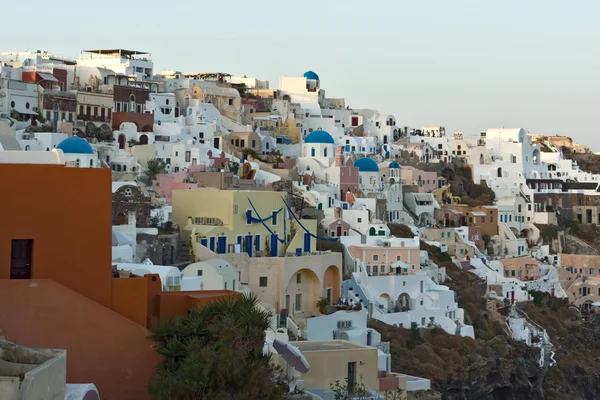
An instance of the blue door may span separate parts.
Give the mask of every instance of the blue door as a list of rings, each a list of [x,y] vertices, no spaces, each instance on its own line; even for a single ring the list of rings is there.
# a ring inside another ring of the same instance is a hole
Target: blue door
[[[208,247],[208,239],[206,238],[201,238],[200,242],[202,246]]]
[[[220,236],[218,239],[218,252],[219,254],[223,254],[226,253],[227,241],[227,236]]]
[[[302,254],[302,248],[296,248],[296,256],[301,256]]]
[[[518,250],[518,255],[522,254],[521,253],[521,248],[519,245]]]
[[[215,250],[215,237],[213,236],[209,238],[210,248],[210,250],[214,252]]]
[[[304,235],[304,252],[311,252],[311,235],[305,232]]]
[[[277,257],[278,255],[278,238],[277,234],[272,234],[270,240],[270,252],[272,257]]]
[[[253,252],[252,249],[252,240],[253,236],[251,235],[246,235],[245,240],[245,251],[246,251],[248,255],[252,257]]]

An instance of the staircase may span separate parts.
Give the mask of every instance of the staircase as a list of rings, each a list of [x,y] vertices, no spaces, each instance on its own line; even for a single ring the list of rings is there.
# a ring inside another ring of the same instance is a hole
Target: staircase
[[[405,211],[408,215],[412,216],[411,217],[414,221],[414,225],[417,226],[418,226],[419,222],[419,218],[409,209],[406,203],[406,202],[403,201],[403,211]]]

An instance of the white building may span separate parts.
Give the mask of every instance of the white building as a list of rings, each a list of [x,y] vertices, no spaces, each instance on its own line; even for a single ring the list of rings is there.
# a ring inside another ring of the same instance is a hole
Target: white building
[[[76,64],[80,65],[103,68],[111,70],[118,74],[134,77],[140,81],[152,79],[153,71],[153,61],[150,53],[139,51],[135,51],[120,49],[100,49],[96,50],[82,50]]]
[[[202,279],[201,290],[223,290],[242,291],[240,280],[239,273],[230,263],[222,259],[216,258],[194,263],[187,266],[182,272],[184,277],[199,277]]]
[[[407,328],[414,326],[424,328],[438,326],[450,334],[457,334],[474,338],[474,331],[472,326],[464,324],[464,310],[458,307],[454,292],[443,285],[439,285],[423,272],[412,275],[368,276],[363,263],[358,263],[357,271],[352,274],[351,280],[344,282],[344,295],[356,302],[362,303],[367,309],[370,317],[381,321],[387,324]]]
[[[95,168],[100,167],[100,162],[97,155],[94,151],[89,143],[84,139],[80,138],[77,136],[73,136],[66,139],[59,143],[56,149],[60,149],[64,154],[65,161],[71,166],[79,168]]]

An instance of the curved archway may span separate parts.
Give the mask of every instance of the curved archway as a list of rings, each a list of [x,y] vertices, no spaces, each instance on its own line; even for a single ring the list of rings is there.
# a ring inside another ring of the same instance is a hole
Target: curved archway
[[[534,149],[532,153],[532,162],[535,164],[539,164],[540,162],[540,150],[538,149]]]
[[[400,312],[409,311],[410,309],[410,297],[407,293],[403,293],[399,295],[397,299],[398,309]]]
[[[341,284],[340,271],[338,267],[334,265],[330,265],[325,271],[323,279],[323,284],[324,296],[328,301],[329,304],[334,304],[337,299],[341,296]]]
[[[311,269],[300,269],[289,278],[285,294],[290,296],[290,311],[292,314],[305,313],[312,313],[318,311],[317,302],[321,297],[321,286],[320,281],[316,274]]]
[[[386,308],[385,309],[381,311],[387,312],[387,311],[392,309],[393,306],[391,297],[390,295],[386,293],[382,293],[382,295],[381,293],[377,299],[376,306],[377,307],[382,308],[382,306]]]
[[[117,215],[115,223],[115,225],[124,225],[126,222],[125,214],[123,212],[119,212]]]
[[[148,136],[144,134],[140,136],[139,141],[140,144],[144,145],[148,144]]]
[[[125,147],[126,138],[124,134],[120,134],[118,137],[118,141],[119,149],[124,149]]]

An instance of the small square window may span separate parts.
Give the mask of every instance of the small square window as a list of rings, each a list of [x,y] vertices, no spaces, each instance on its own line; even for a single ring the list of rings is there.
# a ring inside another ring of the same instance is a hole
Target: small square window
[[[357,218],[357,222],[360,223],[361,223],[362,219],[363,218]]]
[[[260,277],[259,280],[259,287],[267,287],[268,278],[266,277]]]
[[[198,270],[197,272],[197,276],[202,276],[203,274],[203,270]]]
[[[373,257],[373,261],[378,261],[378,255],[374,254]]]

